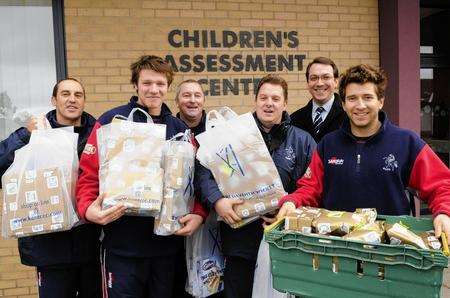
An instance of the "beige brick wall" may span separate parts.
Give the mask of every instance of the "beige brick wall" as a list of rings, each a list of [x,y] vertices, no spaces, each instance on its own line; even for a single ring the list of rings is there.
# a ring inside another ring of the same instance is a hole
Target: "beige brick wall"
[[[168,54],[178,57],[183,54],[205,54],[280,55],[301,54],[306,55],[303,70],[279,73],[289,82],[289,111],[293,111],[302,106],[310,99],[305,87],[304,73],[307,63],[316,56],[328,56],[336,62],[340,70],[361,62],[379,65],[378,36],[378,0],[217,0],[199,1],[83,0],[65,0],[65,18],[68,74],[83,80],[88,96],[87,111],[97,116],[106,110],[126,102],[133,93],[129,80],[130,76],[129,65],[142,54],[153,54],[163,56]],[[227,48],[174,48],[167,42],[167,34],[174,29],[188,30],[243,31],[294,31],[298,33],[299,47],[292,49],[285,46],[253,49]],[[0,297],[36,297],[35,269],[20,265],[16,240],[0,240]],[[182,80],[189,78],[224,79],[263,77],[264,72],[245,72],[233,73],[203,72],[178,74],[170,91],[168,103],[173,110],[174,86]],[[206,103],[207,108],[227,105],[239,112],[245,112],[253,109],[253,96],[243,95],[242,85],[239,96],[209,96]]]
[[[35,268],[21,265],[17,247],[17,240],[5,240],[0,237],[0,297],[5,298],[13,298],[37,297],[36,278]],[[0,198],[3,198],[2,191],[0,188]],[[0,200],[0,210],[2,210],[2,200]]]
[[[242,0],[174,1],[65,0],[65,11],[68,69],[69,75],[81,78],[85,84],[88,96],[87,110],[97,116],[104,111],[127,101],[134,91],[129,83],[129,64],[143,54],[172,55],[177,58],[181,55],[208,54],[277,55],[302,54],[306,55],[303,70],[286,71],[280,72],[289,82],[289,111],[293,111],[306,103],[310,97],[305,88],[304,74],[306,66],[312,58],[319,55],[331,57],[341,70],[360,62],[379,65],[378,36],[378,0]],[[174,29],[189,30],[214,30],[219,34],[222,30],[241,31],[298,31],[299,47],[291,49],[285,46],[277,48],[242,49],[238,47],[228,48],[173,48],[167,40],[169,32]],[[168,102],[170,107],[174,108],[173,102],[175,86],[180,81],[189,78],[223,79],[244,78],[260,78],[265,72],[247,72],[231,73],[208,72],[196,73],[178,73],[171,89]],[[227,105],[242,113],[253,109],[252,95],[244,95],[240,86],[240,95],[209,96],[206,104],[208,108]]]

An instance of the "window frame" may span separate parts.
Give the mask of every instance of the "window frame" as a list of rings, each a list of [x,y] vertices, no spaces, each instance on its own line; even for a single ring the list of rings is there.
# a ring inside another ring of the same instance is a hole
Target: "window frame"
[[[67,62],[65,34],[65,30],[64,7],[64,0],[52,0],[53,25],[54,33],[55,60],[57,81],[67,78]]]

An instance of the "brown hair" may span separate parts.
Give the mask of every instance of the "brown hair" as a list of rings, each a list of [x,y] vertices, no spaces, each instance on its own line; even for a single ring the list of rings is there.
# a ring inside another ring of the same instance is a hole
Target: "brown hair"
[[[86,99],[86,94],[85,89],[81,82],[78,80],[74,78],[70,77],[63,79],[59,81],[54,85],[52,93],[52,97],[54,97],[56,98],[58,91],[60,83],[61,83],[65,81],[74,81],[76,82],[82,87],[84,96]]]
[[[274,74],[268,74],[261,79],[258,84],[256,91],[255,99],[256,99],[262,86],[267,83],[273,84],[274,85],[278,85],[282,87],[285,101],[287,102],[288,98],[288,87],[287,83],[283,78],[278,75]]]
[[[170,64],[160,57],[152,55],[145,55],[140,57],[138,61],[135,62],[130,65],[130,69],[132,73],[130,81],[133,85],[137,85],[139,79],[140,71],[144,69],[148,69],[156,72],[165,75],[169,87],[173,80],[174,73],[172,68],[171,68]]]
[[[339,94],[342,100],[345,101],[345,91],[348,84],[353,83],[364,84],[369,82],[375,84],[375,91],[377,95],[379,100],[384,97],[385,92],[387,85],[387,77],[383,70],[374,67],[366,64],[361,64],[348,68],[342,75],[340,79],[339,88]]]
[[[178,84],[176,92],[175,101],[178,101],[182,85],[188,83],[194,83],[198,84],[200,88],[202,91],[204,97],[205,97],[203,88],[199,81],[192,79],[187,79]]]
[[[338,68],[337,67],[333,60],[330,59],[325,57],[315,57],[308,65],[306,69],[306,73],[305,74],[307,82],[309,81],[309,73],[310,69],[313,64],[321,64],[328,65],[332,66],[333,70],[333,74],[334,78],[338,78],[339,74]]]

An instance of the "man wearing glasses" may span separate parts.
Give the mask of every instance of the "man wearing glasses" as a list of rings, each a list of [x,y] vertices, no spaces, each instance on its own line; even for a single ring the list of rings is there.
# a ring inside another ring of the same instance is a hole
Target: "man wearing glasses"
[[[339,128],[345,118],[345,114],[342,108],[340,97],[334,91],[338,83],[338,69],[334,62],[330,59],[325,57],[316,57],[313,61],[308,64],[306,71],[306,77],[308,89],[312,97],[306,106],[298,110],[291,115],[291,123],[296,126],[310,133],[317,143],[321,140],[324,135]]]

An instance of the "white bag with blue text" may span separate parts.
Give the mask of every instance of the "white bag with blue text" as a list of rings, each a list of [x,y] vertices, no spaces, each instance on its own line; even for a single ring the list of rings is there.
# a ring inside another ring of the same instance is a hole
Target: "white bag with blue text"
[[[193,296],[197,298],[207,297],[223,290],[223,286],[224,258],[221,252],[219,229],[217,219],[217,215],[213,210],[209,215],[203,225],[191,236],[186,237],[186,259],[188,275],[188,279],[186,283],[186,291]]]
[[[276,210],[278,206],[278,200],[286,194],[277,170],[275,166],[254,118],[251,113],[247,113],[226,119],[218,111],[209,111],[207,119],[214,118],[214,125],[207,128],[204,133],[197,135],[196,139],[200,145],[196,158],[207,168],[211,171],[220,190],[224,197],[242,199],[245,203],[235,206],[235,212],[243,219],[252,218]]]

